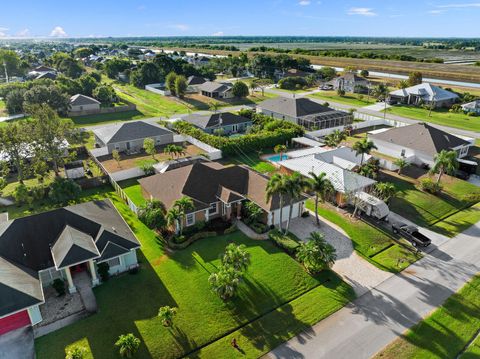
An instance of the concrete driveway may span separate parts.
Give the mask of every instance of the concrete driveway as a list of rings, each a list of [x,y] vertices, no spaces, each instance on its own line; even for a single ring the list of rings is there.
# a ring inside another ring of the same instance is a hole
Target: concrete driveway
[[[304,218],[297,218],[292,221],[290,228],[291,232],[304,241],[309,237],[310,233],[315,231],[323,233],[327,242],[328,242],[336,249],[337,255],[337,259],[332,269],[344,279],[348,283],[352,286],[357,296],[361,296],[387,279],[392,276],[392,273],[382,271],[365,260],[354,251],[352,243],[347,234],[338,226],[320,217],[320,226],[317,227],[314,214]]]
[[[10,332],[0,336],[0,359],[31,359],[35,358],[34,347],[34,342],[33,329],[29,326],[30,327],[21,328]]]

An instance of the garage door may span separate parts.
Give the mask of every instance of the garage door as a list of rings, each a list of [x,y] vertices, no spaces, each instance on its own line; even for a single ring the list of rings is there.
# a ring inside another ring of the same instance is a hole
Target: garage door
[[[13,330],[24,327],[30,325],[30,318],[27,310],[20,312],[0,319],[0,335],[4,334]]]
[[[282,215],[282,222],[284,222],[288,221],[290,206],[286,206],[283,208]],[[299,213],[300,203],[297,203],[293,205],[292,215],[291,219],[298,217]],[[277,225],[279,224],[280,212],[280,210],[276,210],[275,213],[274,224]]]

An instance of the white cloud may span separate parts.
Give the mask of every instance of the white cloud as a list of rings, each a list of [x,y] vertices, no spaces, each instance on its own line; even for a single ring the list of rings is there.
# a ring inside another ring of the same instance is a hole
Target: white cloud
[[[300,0],[299,3],[299,5],[305,6],[310,5],[311,1],[309,0]]]
[[[436,7],[441,8],[480,8],[480,3],[461,3],[459,4],[451,4],[439,5]]]
[[[51,31],[50,36],[51,37],[67,37],[67,34],[62,27],[58,26],[57,26]]]
[[[432,10],[428,11],[428,14],[434,15],[438,15],[443,13],[446,11],[444,10],[436,9],[438,10]]]
[[[224,36],[224,32],[222,31],[218,31],[214,33],[213,32],[212,36]]]
[[[375,16],[377,15],[374,11],[373,13],[373,9],[369,8],[361,8],[353,7],[355,8],[350,8],[347,13],[349,15],[371,16]]]
[[[25,29],[18,31],[16,34],[17,37],[28,37],[30,34],[30,32],[28,28],[25,28]]]
[[[5,37],[9,36],[8,35],[7,33],[9,29],[10,28],[3,27],[0,26],[0,38]]]
[[[191,28],[187,25],[185,24],[172,24],[174,25],[170,25],[167,27],[181,31],[186,31],[190,29]]]

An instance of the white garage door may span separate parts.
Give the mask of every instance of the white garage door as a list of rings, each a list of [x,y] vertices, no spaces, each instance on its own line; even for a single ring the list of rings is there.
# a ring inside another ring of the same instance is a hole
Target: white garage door
[[[299,212],[301,203],[297,203],[293,205],[292,215],[291,219],[298,217],[299,217],[300,213]],[[282,215],[283,219],[282,222],[284,222],[288,221],[290,206],[286,206],[283,208]],[[280,216],[280,211],[279,209],[275,211],[274,216],[274,225],[278,225],[280,221],[279,222]]]

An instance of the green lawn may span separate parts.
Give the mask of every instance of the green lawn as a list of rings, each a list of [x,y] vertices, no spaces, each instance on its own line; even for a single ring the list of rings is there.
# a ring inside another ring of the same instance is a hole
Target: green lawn
[[[388,233],[361,220],[354,219],[335,210],[335,208],[329,205],[324,205],[320,204],[318,210],[319,215],[342,228],[345,231],[352,241],[354,248],[360,255],[380,269],[392,272],[399,272],[414,262],[421,258],[421,255],[411,251],[409,247],[396,243]],[[306,207],[311,210],[314,210],[314,204],[312,200],[307,200]]]
[[[334,91],[323,91],[312,94],[307,96],[323,100],[327,102],[331,101],[343,104],[351,105],[357,107],[362,107],[374,104],[376,101],[372,97],[368,98],[368,96],[364,95],[362,100],[358,99],[359,94],[347,94],[344,96],[340,96]]]
[[[461,359],[471,359],[480,358],[480,336],[478,336],[459,357]]]
[[[144,204],[146,200],[143,196],[140,184],[138,183],[138,179],[129,179],[131,180],[122,181],[118,183],[123,190],[130,199],[136,206],[140,206]]]
[[[428,116],[429,110],[417,107],[409,106],[399,106],[395,105],[387,110],[390,113],[419,120],[425,122],[430,122],[436,124],[452,127],[479,132],[480,130],[480,117],[476,117],[468,116],[462,113],[452,113],[445,109],[439,109],[432,111],[431,116]]]
[[[224,164],[241,164],[246,165],[255,170],[261,173],[267,174],[275,172],[277,169],[271,162],[265,161],[260,158],[260,154],[257,152],[249,152],[247,153],[240,153],[235,156],[230,156],[226,159],[221,162]],[[268,154],[269,151],[265,150]],[[272,150],[269,152],[274,152]]]
[[[272,90],[279,91],[289,93],[301,94],[302,93],[309,92],[317,89],[316,88],[316,87],[309,88],[303,89],[299,89],[293,90],[283,89],[279,87],[276,87]]]
[[[410,329],[400,338],[396,340],[375,356],[376,359],[385,359],[420,358],[424,359],[445,358],[455,358],[478,333],[480,325],[480,276],[477,276],[468,283],[457,293],[448,298],[445,303],[425,319]],[[479,358],[479,339],[461,358]]]
[[[126,121],[135,120],[147,117],[149,117],[137,110],[135,111],[131,111],[115,113],[105,114],[101,114],[85,116],[72,117],[70,118],[77,127],[91,126],[95,125],[112,123],[122,121]]]
[[[115,278],[94,289],[99,309],[98,313],[53,333],[35,340],[37,358],[64,358],[65,347],[80,342],[89,349],[91,358],[118,358],[117,349],[112,345],[120,334],[132,332],[143,341],[136,358],[174,358],[183,356],[201,347],[205,357],[233,357],[232,348],[224,336],[239,330],[237,338],[247,357],[257,357],[297,333],[341,308],[354,297],[353,290],[332,272],[326,271],[315,277],[308,275],[298,263],[268,241],[251,240],[239,232],[229,235],[205,239],[196,242],[187,249],[166,254],[158,237],[138,221],[133,213],[114,195],[108,193],[142,244],[140,255],[141,268],[138,274]],[[244,244],[251,255],[252,262],[237,297],[229,302],[224,302],[211,291],[207,280],[211,272],[217,270],[220,263],[219,256],[229,242]],[[158,308],[164,305],[179,307],[173,329],[164,328],[157,316]]]
[[[405,178],[383,174],[381,180],[393,183],[398,191],[396,196],[391,200],[390,209],[394,212],[399,214],[420,226],[431,226],[437,223],[446,220],[445,225],[440,224],[434,228],[441,229],[445,227],[446,231],[441,231],[445,234],[455,235],[465,228],[465,224],[461,225],[458,221],[459,218],[449,221],[449,217],[460,211],[465,209],[477,202],[480,195],[480,188],[473,185],[465,181],[445,176],[442,182],[444,189],[439,195],[432,195],[417,188],[415,184]],[[469,211],[471,212],[469,217],[473,220],[478,216],[478,211]],[[464,215],[459,214],[460,218]]]
[[[478,204],[456,213],[441,221],[432,226],[431,229],[438,232],[446,235],[452,237],[461,232],[467,229],[476,223],[480,221],[480,202]]]

